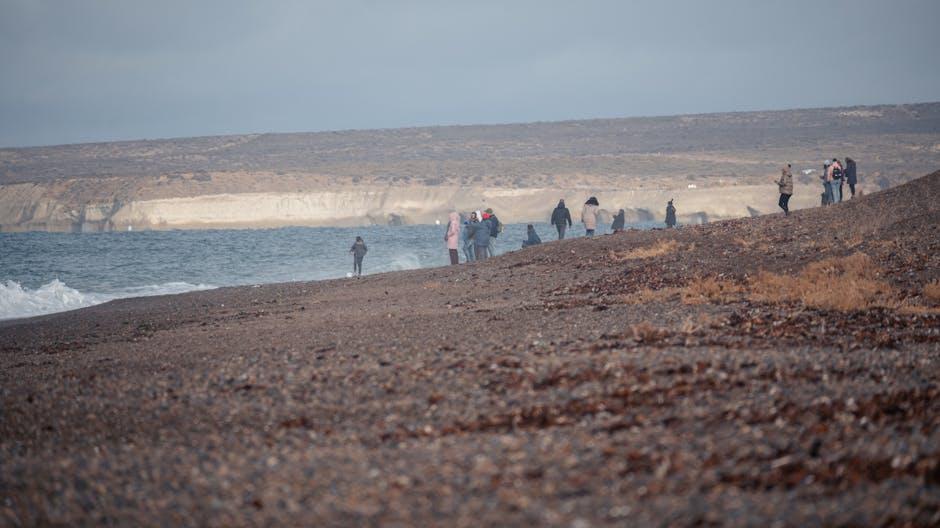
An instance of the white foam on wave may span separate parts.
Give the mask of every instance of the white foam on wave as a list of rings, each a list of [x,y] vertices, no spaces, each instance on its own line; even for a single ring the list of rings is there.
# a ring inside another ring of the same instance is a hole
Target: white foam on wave
[[[70,287],[56,279],[35,289],[26,288],[14,281],[0,282],[0,320],[29,317],[71,310],[96,305],[112,300],[122,298],[184,293],[190,291],[211,289],[215,287],[203,284],[196,285],[183,282],[173,282],[157,285],[149,285],[126,288],[107,293],[83,292]]]

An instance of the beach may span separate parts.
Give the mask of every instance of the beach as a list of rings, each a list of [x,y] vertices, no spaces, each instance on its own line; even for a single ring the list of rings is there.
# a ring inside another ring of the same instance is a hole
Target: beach
[[[123,299],[76,311],[0,323],[0,523],[12,525],[449,525],[758,525],[937,525],[940,515],[940,171],[905,184],[828,207],[670,229],[641,230],[548,243],[479,263],[321,281],[224,288],[169,296]]]

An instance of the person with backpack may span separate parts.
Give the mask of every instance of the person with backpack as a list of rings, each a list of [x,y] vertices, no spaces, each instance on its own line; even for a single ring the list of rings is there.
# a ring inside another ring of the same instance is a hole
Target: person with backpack
[[[572,225],[572,221],[570,213],[563,199],[561,199],[556,207],[553,211],[550,220],[551,224],[555,226],[558,233],[558,240],[561,240],[565,238],[566,229]]]
[[[451,265],[457,265],[459,262],[458,246],[460,239],[460,234],[461,230],[459,214],[456,212],[451,212],[449,215],[449,219],[446,231],[444,237],[445,243],[448,250]]]
[[[829,167],[832,192],[833,198],[832,203],[837,203],[842,201],[843,168],[843,167],[840,161],[834,157]]]
[[[620,209],[618,213],[614,218],[611,227],[612,232],[616,233],[620,232],[624,230],[625,222],[625,213],[624,209]]]
[[[489,243],[487,253],[488,251],[488,256],[496,256],[496,240],[499,234],[503,229],[503,225],[494,213],[492,208],[487,208],[484,213],[484,219],[489,221],[491,229]]]
[[[856,163],[853,159],[847,157],[845,160],[846,164],[845,171],[845,179],[850,189],[851,194],[851,198],[855,198],[857,181]]]
[[[673,203],[673,199],[670,199],[667,204],[665,219],[665,223],[667,228],[675,228],[677,223],[676,218],[676,209]]]
[[[353,254],[354,258],[354,272],[358,278],[362,276],[362,265],[363,259],[366,254],[368,249],[361,236],[357,236],[356,239],[349,252]]]
[[[789,200],[793,193],[793,183],[792,178],[791,165],[788,163],[786,167],[781,170],[781,176],[777,183],[779,189],[780,195],[778,202],[779,207],[784,211],[786,217],[789,215],[788,204]]]
[[[584,204],[581,215],[581,220],[585,227],[585,233],[587,237],[593,237],[596,229],[597,217],[597,210],[599,206],[598,200],[592,196]]]
[[[476,211],[471,218],[471,222],[468,228],[471,231],[469,236],[473,239],[474,249],[474,261],[481,261],[488,258],[488,250],[490,241],[491,225],[490,221],[486,219],[481,211]]]

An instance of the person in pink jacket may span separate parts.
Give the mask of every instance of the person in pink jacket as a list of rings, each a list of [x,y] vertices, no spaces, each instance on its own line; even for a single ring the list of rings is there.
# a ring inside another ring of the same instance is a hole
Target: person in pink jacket
[[[459,262],[458,249],[458,245],[460,238],[461,225],[459,215],[456,211],[449,214],[449,220],[446,233],[444,237],[448,250],[451,265],[457,265]]]

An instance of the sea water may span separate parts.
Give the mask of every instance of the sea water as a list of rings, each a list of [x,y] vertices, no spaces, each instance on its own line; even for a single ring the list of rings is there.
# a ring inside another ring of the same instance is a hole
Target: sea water
[[[443,237],[446,225],[376,226],[349,228],[322,228],[300,227],[242,230],[142,231],[99,233],[0,233],[0,319],[20,318],[81,308],[120,298],[180,293],[226,286],[344,278],[352,271],[352,257],[348,252],[356,236],[362,236],[369,249],[362,266],[365,274],[447,265],[449,260]],[[497,240],[497,254],[520,249],[526,234],[526,224],[507,224]],[[535,224],[539,236],[546,242],[557,238],[554,228],[547,224]],[[576,226],[569,230],[569,236],[581,236],[584,230]]]

